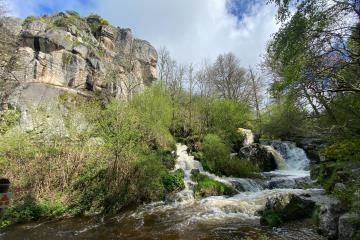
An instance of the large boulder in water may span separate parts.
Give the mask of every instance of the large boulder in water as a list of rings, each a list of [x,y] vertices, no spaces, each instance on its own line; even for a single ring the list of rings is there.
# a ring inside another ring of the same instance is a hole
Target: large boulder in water
[[[272,171],[278,168],[278,166],[275,157],[265,146],[256,143],[248,146],[246,146],[240,149],[239,155],[240,157],[252,162],[253,163],[261,170],[259,171]]]
[[[268,198],[264,210],[260,212],[261,217],[259,222],[263,225],[267,225],[272,227],[276,227],[280,226],[283,222],[309,218],[311,217],[315,209],[315,202],[311,200],[304,197],[293,194],[279,194],[273,197]]]

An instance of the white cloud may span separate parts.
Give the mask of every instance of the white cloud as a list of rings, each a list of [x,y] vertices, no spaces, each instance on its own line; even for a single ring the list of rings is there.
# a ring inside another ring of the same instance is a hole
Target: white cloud
[[[266,43],[272,33],[276,32],[278,28],[275,18],[276,10],[271,6],[264,4],[254,4],[247,15],[245,15],[239,23],[236,17],[228,13],[226,6],[226,0],[154,0],[150,1],[140,0],[103,0],[98,7],[100,14],[107,18],[115,25],[132,28],[136,36],[150,41],[155,47],[166,46],[170,51],[173,57],[183,63],[195,62],[199,62],[204,58],[214,59],[219,54],[231,51],[235,53],[241,60],[243,66],[254,65],[260,61],[260,55],[264,54]]]

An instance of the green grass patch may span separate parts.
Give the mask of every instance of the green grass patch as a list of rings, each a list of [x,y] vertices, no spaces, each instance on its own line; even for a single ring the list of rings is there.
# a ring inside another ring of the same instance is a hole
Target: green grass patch
[[[205,175],[199,173],[195,171],[192,171],[192,180],[197,182],[197,183],[193,190],[194,192],[194,196],[197,198],[212,196],[227,195],[233,195],[236,191],[231,187],[225,184],[212,179],[209,177]]]

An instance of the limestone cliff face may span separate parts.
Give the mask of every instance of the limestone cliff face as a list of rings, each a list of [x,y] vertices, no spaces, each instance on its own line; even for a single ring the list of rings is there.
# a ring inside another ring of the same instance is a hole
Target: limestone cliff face
[[[8,102],[11,107],[18,109],[22,113],[20,125],[27,130],[32,129],[42,120],[35,119],[39,109],[46,110],[47,122],[60,132],[65,132],[64,124],[61,120],[66,111],[57,100],[63,93],[73,93],[87,96],[91,96],[94,92],[106,97],[127,98],[142,91],[154,81],[156,77],[157,51],[149,42],[135,38],[130,29],[124,29],[109,25],[107,21],[96,15],[92,15],[82,19],[76,12],[67,12],[41,17],[29,17],[23,21],[12,18],[8,18],[0,24],[0,30],[12,32],[19,42],[17,52],[17,67],[11,74],[17,83],[8,98]]]
[[[157,52],[153,46],[146,41],[134,38],[130,29],[124,29],[113,27],[100,17],[95,15],[83,19],[75,13],[59,13],[51,16],[37,17],[29,17],[22,23],[21,28],[18,32],[20,40],[19,55],[19,61],[21,68],[14,73],[15,77],[23,83],[41,83],[80,90],[101,91],[121,97],[126,97],[131,94],[141,91],[155,79],[156,75]]]

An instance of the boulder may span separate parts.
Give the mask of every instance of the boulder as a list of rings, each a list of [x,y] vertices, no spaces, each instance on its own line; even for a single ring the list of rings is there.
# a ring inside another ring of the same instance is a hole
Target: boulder
[[[240,157],[252,162],[253,163],[261,170],[259,171],[272,171],[278,168],[274,155],[267,149],[267,148],[262,145],[256,143],[245,147],[241,148],[239,154]]]
[[[344,212],[344,207],[339,200],[332,198],[328,196],[320,195],[322,196],[317,196],[310,198],[316,202],[316,209],[314,213],[314,218],[318,227],[318,232],[329,239],[337,239],[338,233],[338,222],[339,218]]]
[[[304,197],[293,194],[280,194],[276,196],[268,199],[265,208],[265,212],[270,210],[274,212],[279,215],[282,220],[286,221],[297,220],[311,217],[315,208],[315,202],[311,200]]]
[[[338,239],[353,239],[356,233],[359,234],[360,224],[360,215],[355,213],[347,213],[339,217],[338,230]]]

